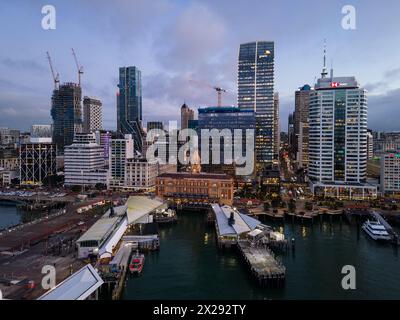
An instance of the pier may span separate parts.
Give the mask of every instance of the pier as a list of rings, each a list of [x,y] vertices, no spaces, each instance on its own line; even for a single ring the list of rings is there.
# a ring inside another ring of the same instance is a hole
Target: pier
[[[251,272],[252,276],[257,280],[258,284],[262,287],[281,287],[284,285],[285,279],[286,268],[279,262],[275,259],[273,254],[266,246],[254,245],[249,241],[239,241],[237,245],[238,245],[239,251]]]

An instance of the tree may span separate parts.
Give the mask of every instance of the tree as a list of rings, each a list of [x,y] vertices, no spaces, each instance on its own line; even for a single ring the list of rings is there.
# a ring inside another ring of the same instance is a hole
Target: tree
[[[106,188],[107,188],[105,184],[101,183],[96,183],[95,188],[99,191],[106,190]]]
[[[71,187],[71,191],[75,193],[76,193],[80,192],[82,188],[80,187],[82,186],[76,185],[75,185]]]

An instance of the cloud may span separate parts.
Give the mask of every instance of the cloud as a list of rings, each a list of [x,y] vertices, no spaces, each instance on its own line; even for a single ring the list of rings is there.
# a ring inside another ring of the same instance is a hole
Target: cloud
[[[391,90],[384,94],[372,96],[368,99],[368,128],[379,131],[399,131],[400,108],[400,89]]]
[[[21,98],[20,94],[9,93],[7,94],[3,93],[0,97],[0,114],[2,115],[0,118],[0,126],[4,127],[17,128],[23,130],[28,130],[32,124],[43,124],[51,123],[50,110],[50,99],[43,99],[43,97],[32,95],[26,95]]]
[[[22,69],[26,71],[36,71],[41,72],[47,69],[42,65],[33,60],[21,59],[16,59],[6,58],[1,61],[3,65],[9,68],[18,69]]]
[[[385,78],[392,78],[396,77],[400,75],[400,67],[390,70],[386,71],[384,74]]]
[[[168,70],[181,71],[190,70],[205,64],[210,64],[213,60],[218,59],[218,55],[224,47],[224,40],[226,33],[226,29],[222,18],[205,6],[198,3],[194,3],[186,8],[155,38],[153,46],[157,53],[158,60],[161,65]]]

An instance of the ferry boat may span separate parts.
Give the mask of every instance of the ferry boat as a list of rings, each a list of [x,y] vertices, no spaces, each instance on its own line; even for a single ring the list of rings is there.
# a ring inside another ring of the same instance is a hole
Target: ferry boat
[[[385,227],[379,222],[377,221],[372,221],[368,220],[362,225],[362,229],[374,240],[379,241],[389,241],[392,239],[391,238]]]
[[[138,250],[132,257],[129,265],[129,269],[131,273],[135,273],[139,274],[142,272],[144,264],[145,257],[143,254],[139,254]]]

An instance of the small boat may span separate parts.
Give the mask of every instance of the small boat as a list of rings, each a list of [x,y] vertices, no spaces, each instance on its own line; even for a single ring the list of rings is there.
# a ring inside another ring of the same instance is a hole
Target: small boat
[[[362,229],[374,240],[379,241],[390,241],[391,237],[384,226],[378,221],[372,221],[368,220],[362,225]]]
[[[145,257],[143,254],[139,254],[138,250],[132,257],[129,265],[129,269],[131,273],[135,273],[139,274],[142,272],[144,264]]]

